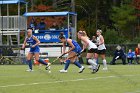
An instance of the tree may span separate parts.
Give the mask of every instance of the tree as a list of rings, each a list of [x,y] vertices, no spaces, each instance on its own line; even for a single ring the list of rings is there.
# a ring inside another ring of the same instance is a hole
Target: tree
[[[57,10],[62,11],[71,11],[71,0],[61,0],[57,2]]]
[[[124,37],[128,39],[132,38],[133,31],[136,20],[135,11],[134,7],[132,6],[130,1],[127,0],[125,1],[122,3],[121,3],[120,7],[114,6],[112,8],[112,13],[110,17],[110,18],[114,23],[114,27],[119,31],[119,35],[123,35],[126,36]]]

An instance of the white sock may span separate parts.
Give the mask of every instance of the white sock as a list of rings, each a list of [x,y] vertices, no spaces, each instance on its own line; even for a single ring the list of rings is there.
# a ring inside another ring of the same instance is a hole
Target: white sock
[[[104,68],[107,68],[107,63],[105,58],[103,61],[103,64]]]
[[[89,58],[88,63],[93,66],[93,69],[96,69],[97,64],[95,59],[90,59]]]

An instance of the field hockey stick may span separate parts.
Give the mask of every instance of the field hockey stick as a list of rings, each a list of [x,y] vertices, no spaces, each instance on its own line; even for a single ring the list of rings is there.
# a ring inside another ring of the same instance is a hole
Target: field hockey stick
[[[76,55],[73,56],[68,58],[69,59],[73,58],[82,54],[83,52],[82,50],[81,52],[76,54]]]
[[[51,64],[55,62],[59,59],[63,57],[65,54],[63,54],[61,55],[52,61]]]

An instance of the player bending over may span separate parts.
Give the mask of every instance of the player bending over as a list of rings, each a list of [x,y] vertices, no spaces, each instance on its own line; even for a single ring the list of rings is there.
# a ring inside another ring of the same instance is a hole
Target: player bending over
[[[60,70],[61,73],[66,73],[70,63],[71,62],[76,65],[76,66],[80,68],[79,73],[82,73],[85,68],[83,67],[85,66],[81,66],[81,65],[77,59],[78,59],[77,54],[81,53],[81,49],[82,50],[78,43],[75,41],[71,39],[66,39],[64,35],[62,34],[60,34],[59,38],[60,40],[63,44],[63,54],[67,54],[68,52],[68,59],[67,57],[64,69]],[[68,51],[64,51],[66,50],[66,44],[68,44],[70,48]]]
[[[99,69],[100,65],[96,63],[96,55],[94,59],[93,60],[94,53],[97,53],[97,46],[91,41],[89,39],[85,31],[79,31],[78,33],[78,37],[81,41],[81,42],[83,45],[83,50],[81,51],[83,51],[87,48],[88,48],[87,57],[86,55],[87,61],[92,67],[91,70],[92,68],[92,73],[96,73]]]
[[[39,55],[40,49],[38,45],[40,44],[40,42],[36,37],[32,35],[32,28],[28,28],[27,33],[27,37],[26,37],[22,46],[22,49],[24,49],[26,45],[26,43],[28,43],[30,48],[30,52],[29,50],[27,57],[27,62],[29,66],[29,69],[26,71],[31,71],[29,72],[33,71],[32,66],[32,62],[31,61],[34,55],[36,61],[37,61],[42,64],[46,65],[46,70],[50,65],[50,63],[46,63],[46,62],[40,59],[39,60]]]

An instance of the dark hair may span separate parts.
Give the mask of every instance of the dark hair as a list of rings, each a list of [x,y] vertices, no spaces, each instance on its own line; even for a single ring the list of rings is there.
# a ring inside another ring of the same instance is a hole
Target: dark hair
[[[28,28],[26,29],[28,30],[34,30],[30,27]]]
[[[59,36],[59,39],[65,39],[64,33],[62,31]]]

